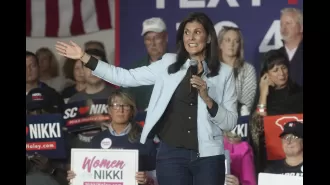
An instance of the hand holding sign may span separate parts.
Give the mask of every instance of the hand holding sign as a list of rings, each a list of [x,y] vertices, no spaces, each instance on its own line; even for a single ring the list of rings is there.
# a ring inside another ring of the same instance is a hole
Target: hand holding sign
[[[137,172],[135,177],[139,185],[140,184],[147,184],[148,181],[147,174],[146,172]],[[71,185],[71,180],[75,178],[76,176],[76,174],[72,171],[68,171],[67,174],[67,179],[70,183]]]
[[[237,177],[236,176],[227,174],[225,178],[225,184],[228,185],[239,185],[239,181]]]
[[[137,172],[136,175],[136,179],[139,185],[140,184],[146,184],[147,182],[147,177],[146,172]]]

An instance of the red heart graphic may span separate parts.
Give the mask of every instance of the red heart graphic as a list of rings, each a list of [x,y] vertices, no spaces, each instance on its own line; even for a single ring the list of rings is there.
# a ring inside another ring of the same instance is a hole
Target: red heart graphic
[[[28,135],[29,129],[28,125],[27,127],[26,125],[26,135]]]
[[[85,107],[81,107],[79,108],[79,112],[82,116],[82,114],[86,114],[89,110],[89,107],[87,106]]]

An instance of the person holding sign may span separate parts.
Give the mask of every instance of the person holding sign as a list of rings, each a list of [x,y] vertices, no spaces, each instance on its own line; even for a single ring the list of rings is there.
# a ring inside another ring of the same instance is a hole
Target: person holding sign
[[[225,132],[224,144],[225,150],[229,151],[231,164],[230,165],[230,174],[226,174],[226,185],[257,185],[255,171],[254,162],[253,157],[254,157],[252,149],[250,145],[246,141],[242,141],[240,136],[232,132]]]
[[[218,61],[219,57],[218,42],[213,23],[205,13],[194,12],[189,14],[181,23],[178,29],[176,42],[178,47],[177,54],[166,53],[161,59],[149,65],[128,70],[108,64],[85,53],[77,44],[72,41],[68,44],[63,42],[57,42],[56,47],[57,53],[68,58],[81,59],[85,66],[93,70],[93,74],[118,86],[133,87],[147,85],[154,85],[140,142],[145,144],[148,136],[157,135],[161,141],[158,149],[156,169],[158,184],[163,185],[189,185],[193,183],[197,185],[214,185],[225,184],[225,161],[223,141],[223,132],[233,130],[237,122],[237,98],[235,90],[235,80],[232,67]]]
[[[139,151],[139,172],[136,173],[136,179],[139,184],[146,184],[150,181],[153,181],[153,179],[146,176],[146,171],[150,171],[155,170],[155,166],[156,146],[152,139],[147,139],[146,143],[144,144],[139,143],[140,135],[141,137],[142,127],[135,122],[134,118],[137,112],[136,104],[129,94],[126,93],[121,90],[117,90],[110,94],[108,101],[108,109],[109,115],[113,118],[109,125],[109,129],[105,130],[94,136],[90,144],[90,148],[101,149],[135,149]],[[74,178],[76,174],[72,171],[68,171],[68,181]]]
[[[298,176],[303,177],[303,123],[296,121],[285,123],[283,132],[281,133],[279,137],[281,138],[282,142],[283,150],[286,156],[285,159],[277,161],[273,164],[267,167],[265,171],[267,173],[281,174],[285,175],[294,176]]]

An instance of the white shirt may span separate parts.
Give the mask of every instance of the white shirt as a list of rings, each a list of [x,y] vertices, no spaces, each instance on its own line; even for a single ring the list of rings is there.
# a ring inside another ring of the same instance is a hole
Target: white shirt
[[[287,55],[288,55],[289,61],[291,61],[297,49],[297,47],[293,49],[290,50],[286,47],[285,47]]]

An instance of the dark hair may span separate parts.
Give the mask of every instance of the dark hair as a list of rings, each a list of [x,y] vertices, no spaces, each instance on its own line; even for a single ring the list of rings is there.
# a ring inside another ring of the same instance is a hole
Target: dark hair
[[[88,49],[84,51],[86,52],[86,53],[90,55],[94,55],[100,57],[102,61],[109,63],[108,62],[106,58],[105,52],[101,50],[97,49]]]
[[[38,57],[37,57],[35,53],[34,55],[34,53],[30,51],[26,51],[26,57],[33,57],[36,61],[37,65],[39,65]]]
[[[213,23],[212,22],[208,16],[204,13],[199,12],[196,12],[189,14],[188,17],[183,20],[178,29],[176,37],[177,55],[176,62],[172,64],[168,67],[168,73],[170,74],[175,73],[180,70],[181,67],[186,61],[189,57],[189,53],[186,50],[184,46],[183,39],[184,31],[186,24],[192,22],[196,21],[203,25],[204,28],[207,34],[211,39],[211,42],[207,44],[205,49],[206,51],[206,56],[205,60],[210,70],[210,73],[206,76],[210,77],[218,75],[219,67],[220,69],[219,54],[219,50],[217,38]]]
[[[137,109],[135,101],[130,94],[125,91],[122,89],[117,89],[111,93],[108,99],[108,106],[111,106],[112,102],[112,101],[115,97],[119,97],[120,98],[126,103],[131,106],[131,110],[132,114],[131,119],[129,120],[132,127],[128,134],[128,138],[129,142],[133,143],[136,142],[142,131],[142,127],[138,124],[137,123],[134,119],[137,113]]]
[[[99,48],[105,52],[105,48],[104,43],[99,41],[91,40],[92,41],[88,41],[84,43],[84,46],[85,50],[92,49],[98,49],[96,48],[89,48],[90,45],[95,45],[99,46]]]
[[[285,54],[278,50],[269,50],[265,55],[264,61],[263,61],[261,69],[260,80],[261,78],[261,77],[275,66],[278,65],[284,65],[287,67],[288,71],[288,75],[287,86],[290,94],[293,93],[294,93],[299,89],[298,85],[291,80],[290,75],[290,63],[288,58]],[[270,91],[274,89],[271,86]]]
[[[74,77],[74,67],[76,63],[76,62],[80,62],[82,66],[84,64],[81,61],[73,59],[68,58],[67,57],[65,61],[62,70],[63,68],[63,72],[66,78],[70,79],[74,81],[76,81]]]
[[[271,50],[265,54],[265,56],[264,60],[262,64],[260,77],[261,77],[275,66],[278,65],[284,65],[289,69],[290,64],[288,59],[284,54],[277,50]]]

